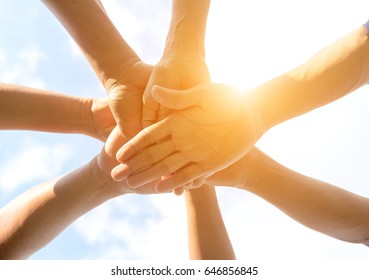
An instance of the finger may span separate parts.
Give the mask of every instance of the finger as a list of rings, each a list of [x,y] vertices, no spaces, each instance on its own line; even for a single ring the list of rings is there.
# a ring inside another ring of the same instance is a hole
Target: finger
[[[117,153],[116,157],[119,162],[125,162],[131,158],[135,155],[162,139],[170,135],[167,123],[167,119],[165,119],[151,126],[146,128],[141,131],[133,138],[124,145]],[[158,159],[151,159],[154,161],[149,162],[149,165],[155,163]]]
[[[122,180],[126,178],[130,175],[136,173],[141,170],[148,167],[154,163],[154,159],[160,161],[167,157],[176,152],[176,150],[171,140],[166,140],[168,141],[161,142],[149,147],[127,161],[123,164],[116,167],[112,173],[113,178],[118,181]]]
[[[162,180],[158,179],[147,183],[143,185],[139,188],[130,188],[127,183],[126,180],[122,181],[121,184],[123,191],[122,193],[141,194],[155,194],[159,193],[156,190],[156,185]]]
[[[141,123],[137,122],[136,123],[132,122],[128,123],[129,122],[124,122],[122,123],[124,124],[120,123],[118,125],[123,134],[125,138],[130,139],[134,137],[136,135],[142,130]]]
[[[142,112],[141,126],[144,128],[148,127],[152,125],[156,122],[157,118],[157,111],[152,109],[153,108],[145,107],[144,105]]]
[[[184,186],[184,190],[189,190],[201,187],[202,186],[205,179],[204,180],[204,176],[202,176],[192,181]]]
[[[116,122],[125,137],[132,138],[137,132],[141,130],[141,122],[142,100],[142,94],[138,94],[134,92],[130,93],[127,93],[127,89],[120,86],[114,86],[109,92],[109,106]]]
[[[142,109],[141,122],[142,127],[145,128],[150,126],[157,122],[157,113],[159,109],[159,105],[153,98],[151,94],[151,87],[147,87],[144,92],[144,100]]]
[[[130,139],[134,137],[138,132],[142,130],[141,121],[141,114],[136,112],[138,110],[142,111],[142,104],[140,103],[141,106],[132,106],[136,104],[135,103],[130,101],[131,100],[125,100],[124,104],[129,104],[129,107],[128,105],[120,106],[119,109],[120,109],[119,114],[119,120],[117,120],[117,123],[123,135],[128,139]],[[138,108],[133,108],[133,107],[137,107]]]
[[[180,187],[173,190],[173,192],[174,194],[178,196],[182,195],[184,191],[184,187]]]
[[[207,90],[201,85],[196,86],[186,90],[178,90],[170,89],[162,87],[155,85],[152,89],[152,95],[155,100],[164,106],[171,109],[179,110],[195,106],[200,106],[204,96],[206,94]]]
[[[201,187],[204,183],[206,178],[205,176],[202,176],[198,178],[193,181],[190,188],[193,189],[193,188],[197,188]]]
[[[192,189],[193,187],[194,181],[191,181],[191,182],[187,184],[183,187],[185,190]]]
[[[136,188],[141,186],[146,183],[154,180],[163,176],[171,174],[175,172],[183,167],[189,163],[183,156],[181,153],[174,153],[156,164],[128,177],[127,180],[128,183],[131,188]],[[165,191],[169,191],[172,189],[168,189]]]
[[[187,185],[187,184],[203,175],[204,173],[202,169],[198,165],[194,164],[189,164],[184,167],[176,172],[170,177],[166,179],[162,180],[162,182],[158,183],[157,187],[157,191],[160,192],[167,192],[168,190],[172,190],[178,187]]]
[[[124,164],[120,164],[111,169],[111,174],[110,174],[113,180],[117,181],[121,181],[127,178],[128,175],[124,174],[126,173],[127,166]]]
[[[158,179],[156,180],[155,180],[145,184],[142,186],[138,188],[129,188],[131,191],[131,193],[142,194],[156,194],[158,193],[156,189],[156,185],[162,180]],[[168,192],[169,194],[169,191]]]

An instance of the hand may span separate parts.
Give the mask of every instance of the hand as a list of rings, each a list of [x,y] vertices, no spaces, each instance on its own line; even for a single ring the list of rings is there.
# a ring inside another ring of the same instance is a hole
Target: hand
[[[149,79],[152,70],[152,66],[146,64],[141,61],[136,61],[129,67],[126,65],[121,66],[127,71],[121,71],[118,69],[115,75],[111,74],[116,78],[112,78],[113,82],[108,79],[104,87],[107,89],[109,97],[109,105],[118,126],[125,137],[129,139],[136,135],[142,128],[141,123],[142,103],[143,93]]]
[[[161,176],[171,174],[158,183],[157,191],[167,191],[174,188],[185,185],[191,181],[202,176],[208,177],[213,173],[225,168],[240,158],[249,151],[264,132],[259,113],[254,106],[250,97],[230,87],[218,84],[206,83],[184,91],[172,90],[157,87],[153,88],[153,96],[158,102],[171,109],[179,110],[163,120],[143,130],[118,151],[117,158],[122,164],[112,170],[112,175],[115,180],[126,179],[130,187],[137,187]]]
[[[152,67],[143,63],[131,47],[126,42],[109,18],[103,6],[100,1],[63,1],[43,0],[45,4],[63,25],[82,51],[101,83],[109,95],[109,104],[114,117],[123,134],[129,138],[135,135],[141,128],[142,95],[150,75]]]
[[[102,150],[98,156],[97,159],[98,166],[102,172],[110,178],[111,178],[111,170],[120,163],[116,159],[116,153],[119,148],[128,141],[122,135],[119,128],[116,126],[109,136]],[[133,189],[129,188],[126,181],[116,182],[111,179],[111,186],[109,186],[110,191],[114,192],[114,196],[130,193],[145,194],[152,194],[157,193],[155,187],[159,180],[154,180],[137,189]]]
[[[116,123],[109,107],[109,103],[107,99],[92,99],[92,102],[90,111],[93,129],[94,133],[94,137],[104,142],[106,141],[109,135],[113,129],[116,125]]]
[[[201,83],[210,81],[210,75],[204,59],[201,55],[175,55],[171,55],[163,58],[154,68],[144,92],[144,104],[142,114],[142,126],[147,127],[166,117],[170,114],[171,110],[160,104],[152,97],[152,87],[155,85],[177,89],[187,89]]]
[[[222,170],[215,173],[206,179],[205,183],[211,186],[226,186],[238,188],[246,189],[250,190],[254,185],[254,179],[261,173],[258,170],[259,161],[264,158],[266,158],[266,155],[254,146],[250,151],[237,161],[232,164],[226,168]]]
[[[119,148],[123,146],[127,141],[125,137],[121,135],[120,129],[116,126],[111,133],[108,138],[105,145],[100,153],[97,158],[97,162],[100,169],[103,173],[111,178],[111,173],[113,168],[117,166],[119,163],[116,159],[116,154]],[[112,192],[118,192],[114,195],[120,195],[128,193],[145,194],[153,194],[157,193],[156,186],[161,180],[154,180],[137,189],[133,189],[128,187],[127,182],[124,181],[120,182],[116,182],[112,180],[112,184],[115,184],[116,188]],[[200,187],[203,183],[205,179],[201,178],[189,183],[187,186],[180,188],[174,190],[173,193],[177,195],[181,195],[185,189],[191,189]]]

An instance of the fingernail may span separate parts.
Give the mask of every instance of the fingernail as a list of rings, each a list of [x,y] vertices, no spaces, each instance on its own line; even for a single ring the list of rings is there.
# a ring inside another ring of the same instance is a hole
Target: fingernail
[[[130,180],[129,176],[126,181],[127,184],[129,188],[135,189],[141,186],[142,185],[136,184]]]
[[[123,146],[117,153],[116,156],[117,161],[121,162],[122,164],[123,162],[123,158],[125,150]]]
[[[128,166],[124,164],[120,164],[112,169],[111,174],[112,178],[117,181],[121,181],[126,178],[127,178],[128,174]]]
[[[165,188],[165,185],[163,188],[162,182],[159,182],[156,186],[156,188],[155,186],[157,192],[160,193],[166,193],[171,191],[171,189],[169,190]]]

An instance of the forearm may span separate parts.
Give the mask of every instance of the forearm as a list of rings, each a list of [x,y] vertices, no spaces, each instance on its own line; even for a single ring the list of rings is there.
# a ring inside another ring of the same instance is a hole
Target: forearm
[[[0,211],[0,259],[22,259],[26,258],[47,244],[74,221],[85,213],[111,198],[117,195],[106,187],[110,179],[98,169],[95,158],[88,164],[66,175],[40,185],[26,192],[22,195],[11,202]]]
[[[289,72],[261,85],[255,89],[254,95],[263,116],[266,129],[287,120],[329,103],[353,91],[363,85],[369,82],[369,40],[366,27],[360,27],[322,50],[305,63]]]
[[[73,38],[79,46],[105,88],[109,89],[117,80],[121,80],[124,73],[128,72],[132,64],[140,60],[139,58],[122,37],[109,18],[102,7],[100,1],[96,0],[80,0],[76,1],[70,0],[43,0],[44,4],[52,11]]]
[[[91,113],[92,99],[80,98],[64,95],[49,91],[29,88],[15,85],[5,84],[0,84],[0,129],[17,130],[33,130],[50,132],[69,133],[80,133],[90,135],[95,134]]]
[[[264,154],[259,151],[259,154],[248,168],[247,172],[248,180],[248,184],[241,187],[265,199],[294,219],[308,227],[341,240],[357,243],[369,244],[369,224],[368,220],[369,212],[369,200],[367,199],[326,183],[307,177],[286,168],[282,166]]]
[[[204,0],[200,1],[196,0],[172,0],[172,16],[164,52],[164,56],[183,54],[192,55],[190,54],[205,56],[205,50],[204,43],[207,17],[211,0]]]
[[[212,187],[205,185],[197,189],[190,190],[185,192],[185,196],[187,209],[190,258],[193,259],[208,259],[218,260],[235,259],[235,254],[221,215],[216,196],[215,189]]]

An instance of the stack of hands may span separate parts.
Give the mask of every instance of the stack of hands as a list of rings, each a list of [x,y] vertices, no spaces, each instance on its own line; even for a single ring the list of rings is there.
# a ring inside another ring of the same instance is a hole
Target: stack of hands
[[[129,46],[115,28],[98,0],[63,1],[43,0],[80,47],[108,94],[108,99],[84,99],[9,85],[2,85],[2,100],[0,114],[0,129],[25,129],[69,133],[82,133],[106,142],[101,152],[86,166],[31,190],[2,209],[0,219],[7,230],[0,231],[0,258],[20,258],[28,256],[46,244],[77,218],[98,205],[114,197],[130,193],[147,194],[173,192],[180,195],[186,190],[187,205],[191,224],[202,227],[202,232],[211,232],[219,246],[205,246],[203,251],[194,248],[192,258],[202,258],[207,249],[206,258],[235,258],[211,186],[223,185],[249,190],[269,201],[300,222],[312,228],[343,240],[366,243],[369,224],[362,222],[369,210],[365,199],[293,172],[276,163],[254,146],[263,134],[275,125],[329,103],[355,90],[369,81],[369,51],[368,26],[360,27],[319,52],[305,63],[280,76],[248,90],[240,90],[227,85],[212,83],[205,59],[204,37],[210,0],[173,0],[172,17],[165,47],[161,60],[154,66],[145,64]],[[346,218],[351,210],[357,219],[336,219],[338,211]],[[193,240],[207,240],[207,235],[198,230],[193,230],[202,237]],[[47,105],[50,109],[46,119],[42,108]],[[23,106],[24,117],[18,113],[17,106]],[[64,215],[51,219],[62,208]],[[352,202],[343,207],[341,201]],[[360,205],[353,210],[351,204]],[[218,229],[213,232],[209,224]],[[9,91],[14,93],[10,98]]]

